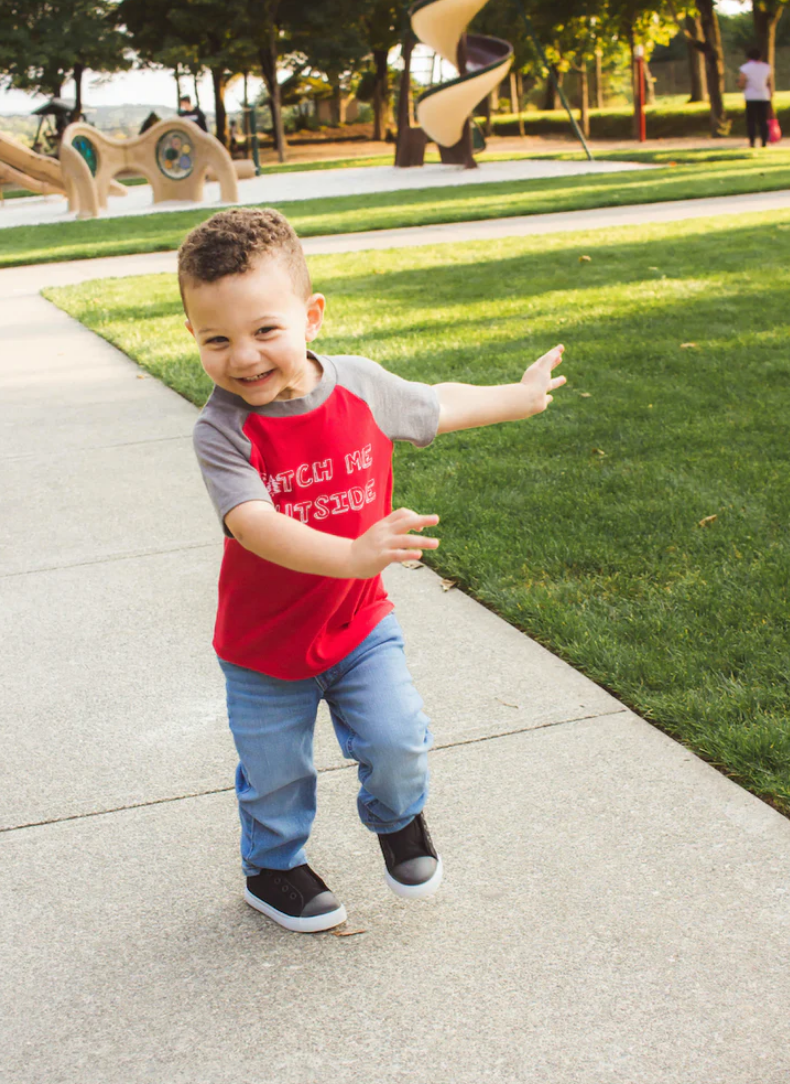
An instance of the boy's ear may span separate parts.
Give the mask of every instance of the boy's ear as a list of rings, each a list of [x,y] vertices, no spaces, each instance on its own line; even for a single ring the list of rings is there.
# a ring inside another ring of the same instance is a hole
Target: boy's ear
[[[307,319],[305,331],[305,338],[307,342],[314,340],[317,336],[321,328],[325,311],[326,300],[324,295],[316,293],[310,296],[307,301]]]
[[[195,333],[192,325],[188,317],[185,322],[185,326],[191,335],[195,338]]]

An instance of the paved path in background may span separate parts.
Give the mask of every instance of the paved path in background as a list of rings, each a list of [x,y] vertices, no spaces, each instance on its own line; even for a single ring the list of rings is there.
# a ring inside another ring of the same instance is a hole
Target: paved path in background
[[[607,693],[459,591],[444,592],[430,569],[389,569],[386,578],[406,632],[409,662],[436,732],[429,819],[446,863],[446,882],[436,898],[414,906],[394,898],[385,888],[378,846],[355,819],[355,772],[340,756],[324,711],[318,725],[319,811],[310,857],[347,904],[350,937],[289,935],[241,901],[235,802],[230,788],[235,759],[226,725],[223,686],[210,646],[221,539],[190,449],[196,409],[38,295],[43,284],[171,266],[174,254],[0,271],[0,492],[4,509],[0,575],[3,712],[0,770],[0,884],[3,1071],[16,1084],[390,1084],[787,1084],[790,1012],[790,822],[623,707]]]
[[[427,164],[419,169],[398,169],[391,165],[265,174],[238,182],[239,202],[245,204],[270,203],[409,190],[468,186],[496,182],[509,182],[625,172],[657,168],[652,165],[629,162],[599,161],[564,161],[548,159],[522,159],[505,161],[483,162],[474,170],[439,164]],[[77,212],[69,212],[65,198],[57,196],[19,198],[7,202],[0,214],[0,228],[21,225],[75,221]],[[153,205],[150,185],[128,187],[125,196],[109,196],[107,210],[102,212],[101,219],[196,209],[193,204],[170,200]],[[204,202],[217,208],[229,205],[221,202],[219,182],[206,182]]]
[[[420,246],[562,232],[610,229],[618,227],[770,211],[790,210],[790,190],[776,192],[632,205],[610,208],[521,216],[477,221],[331,235],[303,239],[303,247],[308,255]],[[21,296],[49,285],[69,285],[90,279],[176,271],[176,252],[158,252],[20,267],[0,270],[0,288],[5,296]]]

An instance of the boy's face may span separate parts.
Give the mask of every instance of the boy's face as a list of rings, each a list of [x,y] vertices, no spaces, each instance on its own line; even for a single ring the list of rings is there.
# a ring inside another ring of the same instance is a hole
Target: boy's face
[[[197,341],[202,366],[215,384],[241,397],[250,405],[260,406],[277,399],[289,399],[306,395],[320,380],[321,368],[307,356],[305,345],[317,337],[323,318],[325,299],[319,293],[305,299],[295,292],[291,276],[282,259],[264,257],[256,261],[246,273],[223,277],[215,282],[184,287],[184,296],[188,317],[186,325]]]

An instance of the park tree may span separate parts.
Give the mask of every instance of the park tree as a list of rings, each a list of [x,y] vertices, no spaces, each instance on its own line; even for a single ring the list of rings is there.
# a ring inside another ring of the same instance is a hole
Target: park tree
[[[322,5],[309,5],[302,18],[289,29],[289,47],[293,54],[301,54],[300,60],[306,70],[322,73],[331,92],[335,107],[336,121],[340,122],[340,100],[342,93],[349,90],[355,74],[361,70],[368,51],[364,39],[358,0],[326,0]],[[296,68],[290,78],[297,74]]]
[[[694,0],[691,19],[682,18],[679,10],[672,0],[666,0],[678,29],[685,36],[692,47],[704,57],[706,82],[710,108],[710,129],[712,137],[721,138],[729,133],[731,125],[724,106],[725,66],[721,32],[714,0]]]
[[[753,0],[752,15],[754,28],[755,44],[760,49],[762,57],[775,71],[775,55],[777,26],[785,10],[788,0]]]
[[[373,139],[380,140],[384,137],[391,108],[388,60],[390,50],[399,44],[404,28],[404,7],[393,0],[361,0],[357,5],[360,24],[364,37],[365,46],[371,57],[373,66],[373,88],[372,99],[374,124]]]
[[[82,82],[85,71],[110,73],[128,69],[132,62],[128,52],[128,40],[120,28],[117,5],[109,0],[5,0],[0,7],[0,81],[8,87],[61,97],[64,82],[72,77],[75,88],[75,101],[72,119],[76,120],[82,112]]]
[[[169,17],[169,8],[153,0],[119,0],[119,14],[136,54],[136,63],[141,67],[159,67],[172,70],[175,75],[178,100],[181,96],[181,78],[187,73],[192,76],[196,87],[198,77],[203,72],[203,65],[194,46],[188,46],[181,41]],[[197,103],[197,89],[194,96]]]

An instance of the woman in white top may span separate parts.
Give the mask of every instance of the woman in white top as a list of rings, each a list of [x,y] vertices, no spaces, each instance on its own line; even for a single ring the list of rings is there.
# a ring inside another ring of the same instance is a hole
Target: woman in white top
[[[750,146],[754,147],[758,129],[763,147],[768,144],[768,126],[769,108],[773,92],[772,73],[771,66],[761,60],[760,49],[752,48],[747,53],[748,61],[739,68],[738,87],[744,91],[746,110],[747,129]]]

